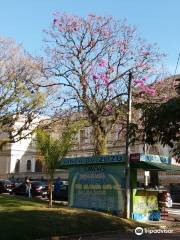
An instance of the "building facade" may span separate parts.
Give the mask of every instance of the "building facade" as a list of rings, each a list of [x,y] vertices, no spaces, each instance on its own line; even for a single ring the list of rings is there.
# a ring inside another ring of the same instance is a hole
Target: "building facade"
[[[47,120],[47,117],[42,117],[40,118],[35,118],[31,124],[31,126],[29,129],[22,132],[22,136],[23,138],[19,141],[12,143],[5,143],[0,150],[0,178],[8,178],[13,177],[21,179],[27,176],[37,179],[42,178],[42,177],[47,178],[46,174],[46,170],[42,161],[42,157],[37,150],[35,133],[32,131],[37,127],[41,121]],[[8,141],[8,135],[4,133],[0,133],[0,143],[4,141]],[[22,116],[17,123],[16,121],[16,130],[24,124],[24,119]],[[63,178],[67,179],[67,171],[60,171]]]
[[[24,178],[25,176],[29,176],[33,178],[39,178],[43,177],[47,179],[46,170],[43,164],[42,156],[38,152],[36,146],[36,141],[35,134],[30,134],[29,136],[16,143],[9,143],[4,146],[3,147],[0,152],[0,178],[4,178],[13,176],[17,178]],[[91,126],[85,126],[84,128],[80,129],[78,133],[76,134],[74,144],[71,150],[68,154],[67,157],[75,158],[78,157],[92,156],[94,151],[93,138],[93,132]],[[107,139],[108,155],[114,155],[123,154],[125,151],[125,139],[119,133],[120,126],[115,125],[112,131],[108,135]],[[144,145],[140,143],[136,143],[136,144],[130,147],[131,153],[139,153],[154,154],[161,155],[170,156],[170,149],[168,146],[164,147],[159,144],[152,146]],[[160,179],[160,183],[167,185],[170,183],[180,183],[180,175],[175,173],[159,172]],[[56,177],[60,176],[63,180],[68,178],[68,174],[67,170],[57,170],[55,176]],[[57,125],[54,129],[54,133],[56,137],[61,136],[61,126]],[[143,181],[144,177],[144,172],[139,169],[138,176],[139,181]],[[0,139],[5,137],[3,133],[0,135]],[[37,126],[37,121],[36,123],[33,127]]]

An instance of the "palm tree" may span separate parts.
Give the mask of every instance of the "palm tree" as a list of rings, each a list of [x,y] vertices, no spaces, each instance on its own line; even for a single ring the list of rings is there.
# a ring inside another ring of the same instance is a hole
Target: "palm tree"
[[[63,132],[61,138],[57,139],[53,138],[50,133],[49,133],[42,128],[38,128],[36,132],[37,138],[37,147],[40,151],[43,156],[45,166],[47,170],[47,172],[49,176],[49,188],[50,192],[49,207],[52,207],[52,186],[54,178],[54,173],[58,162],[62,160],[66,155],[72,146],[73,142],[74,136],[77,132],[82,126],[82,122],[80,121],[69,125]]]

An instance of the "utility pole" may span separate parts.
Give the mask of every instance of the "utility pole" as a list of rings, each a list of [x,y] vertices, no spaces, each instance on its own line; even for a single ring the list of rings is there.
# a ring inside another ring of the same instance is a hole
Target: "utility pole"
[[[128,91],[127,108],[128,106],[127,119],[126,136],[126,157],[125,172],[126,190],[125,195],[126,193],[125,200],[125,216],[126,218],[130,218],[130,200],[131,196],[130,187],[130,129],[131,119],[131,115],[132,109],[131,111],[132,99],[132,73],[130,70],[129,74],[128,85]]]

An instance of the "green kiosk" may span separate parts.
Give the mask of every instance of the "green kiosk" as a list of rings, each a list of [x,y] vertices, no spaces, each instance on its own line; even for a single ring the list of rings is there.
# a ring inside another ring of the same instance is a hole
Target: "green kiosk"
[[[120,155],[93,156],[89,157],[66,158],[60,163],[59,168],[69,168],[69,191],[68,196],[69,206],[74,207],[92,209],[100,211],[107,211],[120,216],[124,215],[125,205],[125,154]],[[164,191],[158,188],[158,171],[180,171],[180,167],[170,164],[170,158],[156,155],[132,154],[130,159],[131,163],[131,217],[136,220],[147,220],[160,217],[158,198],[159,191]],[[152,172],[152,183],[143,187],[139,187],[137,180],[137,169],[141,169]]]

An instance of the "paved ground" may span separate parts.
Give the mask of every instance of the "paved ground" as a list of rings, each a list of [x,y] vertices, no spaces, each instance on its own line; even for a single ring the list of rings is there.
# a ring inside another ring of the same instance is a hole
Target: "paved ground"
[[[154,222],[154,228],[143,229],[143,234],[139,236],[135,234],[135,229],[130,230],[132,231],[126,232],[119,231],[113,232],[103,233],[84,235],[80,236],[64,237],[54,237],[40,240],[147,240],[172,240],[179,240],[180,238],[180,222],[179,222],[175,225],[174,226],[174,222],[168,221],[161,221],[159,222]],[[172,233],[147,233],[147,230],[153,230],[157,231],[164,230],[166,229],[166,231],[172,231]],[[160,226],[164,226],[169,228],[164,228],[162,227],[159,229]],[[148,223],[152,224],[152,221]]]
[[[119,233],[108,235],[106,235],[87,237],[82,238],[84,237],[79,238],[79,240],[137,240],[141,239],[146,240],[157,240],[161,239],[166,240],[171,240],[171,239],[175,240],[179,240],[180,238],[180,233],[178,234],[144,234],[140,236],[136,236],[136,235],[132,233],[133,234],[122,234],[120,231]]]
[[[157,231],[160,228],[162,231],[166,229],[166,231],[172,231],[172,233],[147,233],[146,234],[147,230],[143,229],[143,234],[139,236],[135,234],[135,229],[130,230],[132,231],[126,232],[122,232],[118,231],[116,232],[87,235],[72,237],[60,237],[62,238],[56,237],[46,240],[142,240],[171,240],[180,240],[180,208],[170,208],[172,209],[168,209],[168,211],[169,215],[167,220],[165,221],[156,221],[158,222],[152,221],[147,222],[154,225],[154,228],[150,228],[149,230],[153,230]]]
[[[49,239],[42,239],[45,240],[142,240],[160,240],[158,239],[163,240],[179,240],[180,238],[180,233],[164,234],[143,234],[140,236],[135,235],[135,233],[129,233],[115,232],[117,233],[101,234],[97,234],[86,236],[68,237],[53,237]]]
[[[160,226],[162,226],[161,230],[165,229],[172,230],[172,233],[145,233],[146,229],[143,229],[143,234],[139,236],[135,234],[135,229],[130,230],[132,231],[126,232],[122,232],[118,231],[109,233],[105,233],[86,235],[79,236],[65,237],[53,237],[45,239],[40,239],[43,240],[142,240],[171,240],[180,240],[180,204],[176,205],[174,205],[173,208],[166,209],[168,210],[168,219],[165,221],[150,221],[147,223],[154,225],[154,228],[150,228],[150,230],[155,229],[153,230],[158,230]],[[165,227],[167,228],[163,228],[163,226]]]
[[[168,215],[173,218],[174,218],[175,221],[180,221],[180,208],[176,208],[172,207],[174,208],[169,208],[168,211]]]

